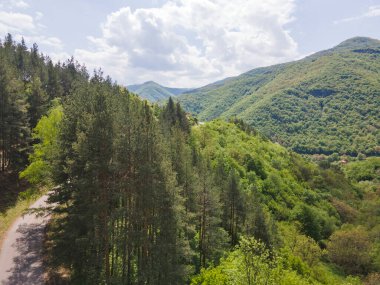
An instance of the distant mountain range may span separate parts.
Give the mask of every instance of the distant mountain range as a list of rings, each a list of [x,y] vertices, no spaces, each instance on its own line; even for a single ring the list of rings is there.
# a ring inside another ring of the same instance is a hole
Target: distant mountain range
[[[187,92],[177,98],[186,110],[198,116],[199,120],[210,120],[218,117],[227,118],[236,117],[242,119],[268,137],[300,153],[311,154],[328,154],[335,153],[354,155],[361,153],[369,155],[380,155],[380,149],[380,40],[361,37],[357,37],[345,41],[331,49],[319,52],[298,61],[255,69],[236,77],[230,78]]]
[[[131,85],[127,86],[127,89],[132,92],[138,94],[139,96],[152,102],[156,102],[160,100],[164,100],[170,97],[175,97],[187,91],[192,90],[188,88],[172,88],[163,86],[153,81],[149,81],[142,84]]]

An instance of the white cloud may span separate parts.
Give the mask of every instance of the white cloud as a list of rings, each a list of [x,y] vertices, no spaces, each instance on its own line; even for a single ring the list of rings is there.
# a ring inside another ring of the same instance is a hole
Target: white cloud
[[[380,5],[373,5],[375,6],[370,6],[366,12],[360,15],[354,17],[350,17],[339,20],[334,21],[334,24],[338,24],[348,22],[360,20],[366,18],[379,17],[380,15]]]
[[[375,5],[377,6],[373,6],[369,7],[369,10],[363,15],[366,17],[376,17],[380,16],[380,5]]]
[[[61,52],[63,48],[63,43],[59,38],[50,36],[44,35],[43,30],[44,26],[40,22],[43,16],[42,12],[36,12],[34,17],[28,14],[16,12],[10,12],[2,10],[0,13],[0,35],[4,36],[8,33],[12,34],[13,38],[17,41],[21,41],[21,38],[24,38],[25,42],[30,46],[34,43],[38,43],[38,45],[48,49],[49,51],[56,52]],[[21,1],[9,1],[15,7],[23,8],[25,2]]]
[[[63,44],[61,40],[59,38],[55,37],[50,37],[42,35],[38,35],[36,36],[24,36],[25,41],[30,44],[35,43],[53,48],[57,50],[61,50],[63,48]]]
[[[292,21],[295,7],[295,0],[237,0],[233,1],[225,0],[171,0],[159,8],[140,9],[132,10],[128,7],[123,8],[109,15],[101,28],[102,36],[98,38],[89,37],[93,50],[79,49],[75,50],[75,57],[84,62],[91,68],[101,66],[105,68],[105,72],[122,83],[140,82],[147,80],[155,80],[163,84],[178,86],[196,86],[229,76],[238,74],[258,66],[268,65],[296,58],[298,54],[297,44],[292,38],[285,25]]]
[[[3,8],[12,9],[24,9],[29,7],[29,4],[22,0],[3,0],[1,4],[0,2],[0,9],[5,9]]]
[[[35,14],[35,17],[36,21],[40,21],[43,17],[43,13],[39,11],[38,10]]]
[[[19,13],[0,11],[0,33],[2,34],[9,33],[20,32],[28,30],[34,30],[36,26],[33,19],[30,15]]]
[[[60,52],[50,52],[48,55],[52,61],[56,63],[60,62],[64,62],[71,57],[67,52],[62,51]]]
[[[10,5],[11,5],[16,8],[28,8],[29,6],[29,4],[22,0],[12,0],[10,1]]]

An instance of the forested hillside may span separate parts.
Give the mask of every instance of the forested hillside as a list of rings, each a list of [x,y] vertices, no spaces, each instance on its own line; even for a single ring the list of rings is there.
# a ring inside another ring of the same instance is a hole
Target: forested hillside
[[[220,284],[221,280],[227,284],[237,284],[235,278],[242,284],[355,284],[361,284],[358,278],[345,279],[345,274],[364,275],[377,270],[378,239],[370,235],[378,231],[372,226],[365,227],[361,220],[369,214],[360,212],[361,192],[350,184],[342,174],[333,169],[323,170],[280,146],[262,138],[240,121],[229,123],[218,121],[190,128],[189,122],[179,106],[170,101],[163,110],[151,107],[131,94],[94,77],[90,82],[77,88],[63,110],[64,116],[57,126],[62,130],[54,147],[55,153],[42,162],[53,169],[41,181],[51,180],[60,186],[51,200],[61,205],[57,210],[57,217],[50,230],[52,268],[67,268],[73,284],[186,284],[190,281],[194,284]],[[346,246],[330,238],[340,234],[359,239],[353,251],[341,259]],[[339,274],[330,272],[335,265],[330,262],[335,259],[341,270]],[[224,270],[212,265],[231,268],[234,275],[224,275]],[[45,120],[56,122],[53,110]],[[238,266],[242,257],[252,261]],[[258,273],[248,277],[244,275],[247,270]],[[37,132],[43,142],[45,136]]]
[[[170,97],[174,97],[179,95],[187,91],[190,91],[190,89],[184,88],[175,88],[165,87],[157,83],[152,81],[149,81],[142,84],[131,85],[127,86],[128,90],[137,94],[144,99],[146,99],[150,101],[151,102],[156,102],[162,100],[166,100]]]
[[[379,129],[380,79],[378,75],[380,70],[380,41],[367,38],[353,38],[342,43],[334,48],[314,54],[298,61],[253,70],[239,76],[227,79],[181,95],[179,100],[186,110],[196,114],[200,120],[209,120],[218,117],[228,118],[235,117],[242,119],[270,138],[300,153],[307,154],[328,154],[337,153],[355,156],[360,153],[368,155],[379,155],[379,144],[380,138]]]
[[[150,104],[98,72],[91,75],[72,59],[63,64],[54,64],[46,57],[39,54],[36,44],[30,52],[23,44],[15,44],[9,35],[0,48],[4,71],[0,74],[1,118],[1,156],[4,166],[0,175],[6,178],[10,187],[2,190],[5,194],[23,180],[29,181],[29,192],[45,188],[51,189],[50,201],[53,217],[46,235],[46,264],[49,284],[277,284],[289,285],[306,284],[375,284],[380,280],[379,197],[379,163],[377,159],[357,160],[345,164],[325,163],[321,167],[261,135],[242,120],[218,120],[198,125],[196,119],[187,115],[180,105],[171,99],[162,107]],[[20,181],[9,177],[9,173],[20,174]]]

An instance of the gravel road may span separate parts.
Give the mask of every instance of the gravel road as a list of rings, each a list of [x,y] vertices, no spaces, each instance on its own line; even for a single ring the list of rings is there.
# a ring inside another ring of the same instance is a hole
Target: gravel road
[[[0,285],[35,285],[44,284],[44,270],[42,262],[42,258],[43,242],[45,229],[49,216],[38,216],[35,214],[26,214],[26,215],[19,217],[13,224],[6,234],[0,251]],[[48,196],[44,195],[33,204],[30,208],[47,207],[46,201]]]

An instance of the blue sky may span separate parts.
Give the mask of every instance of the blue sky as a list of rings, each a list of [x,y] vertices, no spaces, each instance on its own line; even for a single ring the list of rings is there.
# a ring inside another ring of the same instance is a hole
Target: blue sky
[[[253,68],[294,60],[314,52],[332,47],[351,37],[364,36],[380,39],[380,0],[180,0],[0,0],[0,34],[2,38],[9,32],[17,39],[24,37],[30,46],[35,41],[39,46],[40,50],[56,61],[73,56],[90,70],[100,67],[115,80],[122,84],[140,83],[151,79],[164,85],[176,87],[196,87],[247,71]]]

